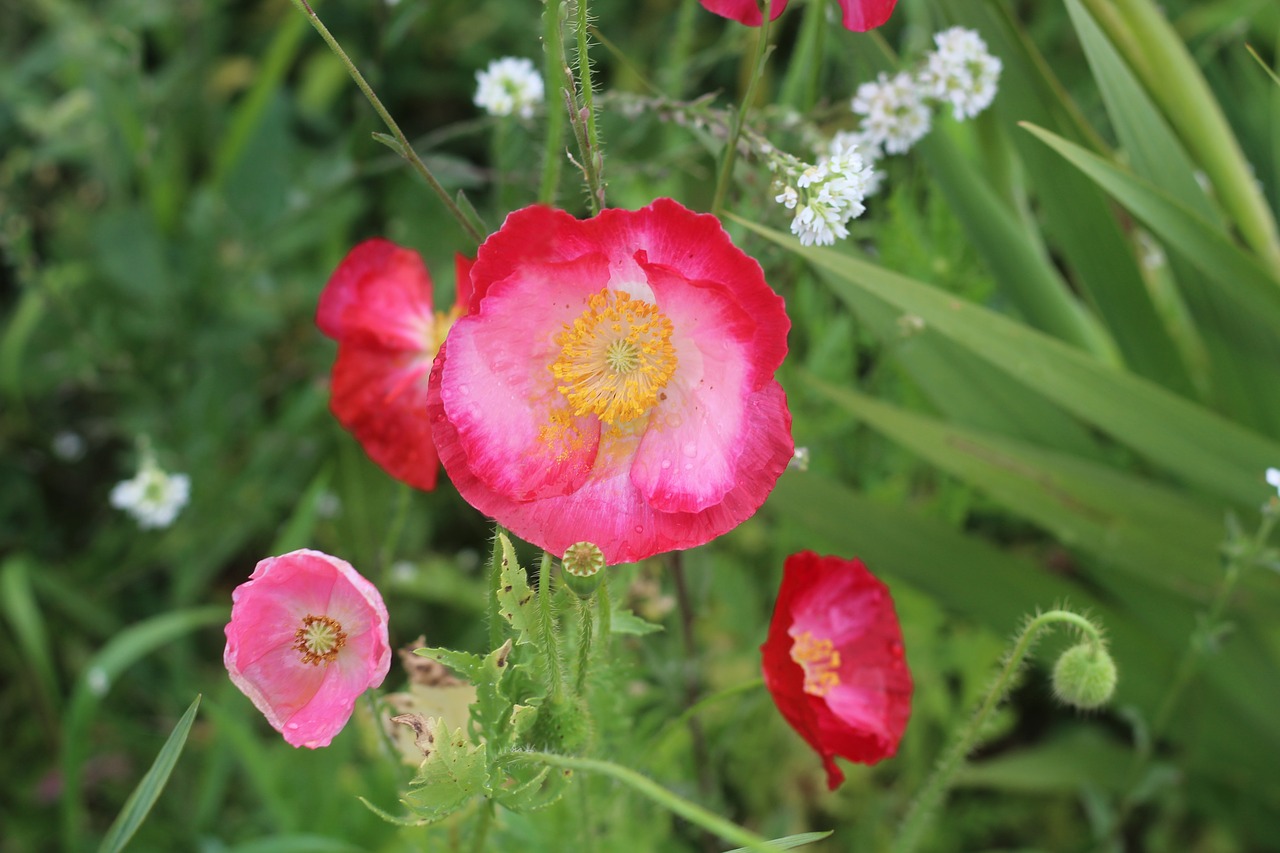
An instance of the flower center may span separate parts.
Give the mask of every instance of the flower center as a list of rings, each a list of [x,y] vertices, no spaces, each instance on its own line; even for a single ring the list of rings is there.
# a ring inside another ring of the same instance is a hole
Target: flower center
[[[328,616],[315,616],[309,614],[303,618],[301,626],[295,632],[295,641],[292,647],[300,653],[304,663],[312,665],[326,664],[334,660],[347,641],[347,636],[339,622]]]
[[[577,417],[591,412],[608,425],[629,421],[648,413],[674,372],[677,362],[674,348],[670,342],[673,329],[671,322],[655,305],[631,298],[626,292],[605,289],[591,297],[586,310],[556,337],[555,342],[562,347],[561,354],[549,368],[560,383],[556,388],[568,401]]]
[[[807,631],[796,637],[790,653],[791,658],[802,666],[805,674],[804,692],[818,696],[826,696],[832,689],[840,684],[838,672],[841,662],[840,653],[834,649],[832,642],[827,639],[816,640],[811,633]]]

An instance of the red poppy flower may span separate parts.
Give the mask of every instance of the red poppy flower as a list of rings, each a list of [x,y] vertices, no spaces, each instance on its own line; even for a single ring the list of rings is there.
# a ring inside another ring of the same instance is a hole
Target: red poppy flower
[[[852,31],[863,32],[878,27],[887,22],[898,0],[839,0],[842,11],[844,28]],[[750,26],[760,26],[763,20],[757,0],[699,0],[704,7],[714,13]],[[788,0],[771,0],[770,11],[770,21],[776,19],[786,7]]]
[[[452,323],[465,312],[470,297],[469,260],[457,256],[457,300],[449,313],[433,312],[431,279],[419,254],[377,237],[357,245],[345,257],[321,293],[315,321],[323,333],[339,342],[338,355],[332,371],[330,409],[340,423],[356,437],[372,460],[395,478],[422,490],[435,488],[439,465],[426,414],[426,385],[431,364]]]
[[[471,279],[475,290],[470,314],[458,320],[437,357],[430,384],[429,408],[435,444],[451,481],[467,501],[518,535],[557,555],[579,541],[593,542],[610,564],[636,561],[660,552],[697,546],[745,521],[762,504],[793,453],[789,410],[774,373],[786,354],[789,323],[781,298],[766,284],[760,266],[733,245],[716,217],[692,212],[668,198],[637,211],[610,209],[587,221],[540,205],[517,211],[480,247]]]
[[[761,648],[764,680],[785,720],[822,756],[832,791],[844,781],[844,775],[833,759],[837,756],[868,765],[894,755],[910,714],[912,682],[904,657],[901,631],[887,587],[859,561],[805,552],[788,556],[767,639]]]

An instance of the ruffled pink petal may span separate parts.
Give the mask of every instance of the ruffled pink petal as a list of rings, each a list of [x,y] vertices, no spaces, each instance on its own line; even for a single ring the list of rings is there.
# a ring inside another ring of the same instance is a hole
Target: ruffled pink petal
[[[604,259],[596,252],[570,262],[526,264],[512,271],[507,279],[489,288],[478,312],[458,320],[447,339],[448,359],[437,358],[441,404],[462,449],[468,470],[488,488],[511,499],[523,501],[566,493],[582,486],[594,461],[601,427],[595,416],[573,417],[550,369],[561,348],[554,341],[564,326],[581,315],[590,296],[599,291],[605,275]]]
[[[392,350],[344,342],[340,344],[332,374],[330,408],[337,420],[354,435],[371,459],[393,477],[414,487],[429,491],[436,487],[439,466],[426,415],[426,396],[430,362],[421,351]]]
[[[843,24],[846,29],[858,32],[864,32],[881,26],[888,21],[895,7],[897,0],[839,0],[842,11]]]
[[[461,253],[455,253],[455,278],[456,284],[455,307],[460,309],[459,313],[464,314],[468,312],[473,293],[473,287],[471,281],[471,272],[475,262]]]
[[[417,253],[380,238],[375,238],[359,244],[348,253],[326,285],[320,296],[316,318],[317,325],[329,337],[344,342],[407,350],[434,350],[434,319],[431,281],[423,261]]]
[[[758,3],[753,0],[700,0],[702,6],[713,13],[739,22],[749,26],[760,26],[763,22]],[[770,8],[770,20],[776,19],[786,7],[787,0],[772,0]]]
[[[376,588],[344,561],[317,551],[303,550],[261,561],[249,581],[234,590],[231,620],[225,630],[227,642],[223,657],[231,679],[291,745],[315,747],[326,745],[348,720],[356,698],[365,690],[381,683],[390,667],[386,608]],[[306,615],[328,616],[339,622],[349,637],[333,661],[317,665],[307,664],[293,646],[295,634]]]

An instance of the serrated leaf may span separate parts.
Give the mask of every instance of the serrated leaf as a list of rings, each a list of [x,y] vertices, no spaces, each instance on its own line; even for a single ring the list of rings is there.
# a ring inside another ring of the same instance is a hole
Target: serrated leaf
[[[535,642],[537,629],[537,614],[535,596],[527,581],[527,573],[519,564],[511,542],[505,534],[499,533],[502,555],[500,573],[500,583],[497,593],[500,613],[516,633],[516,644],[529,644]]]
[[[380,818],[386,822],[397,826],[406,827],[415,827],[424,825],[430,821],[419,819],[413,819],[398,817],[375,805],[363,796],[357,798],[368,809]]]
[[[426,821],[435,821],[447,816],[463,806],[470,798],[482,791],[488,772],[484,749],[470,742],[460,728],[448,733],[437,717],[430,722],[436,727],[433,749],[424,761],[403,801],[417,816]]]
[[[623,608],[617,608],[612,611],[610,626],[611,633],[640,636],[663,631],[664,626],[650,622],[635,614],[631,610]]]
[[[509,771],[511,786],[496,794],[494,800],[513,812],[527,812],[539,810],[553,804],[563,796],[573,772],[526,762],[513,762]]]
[[[513,740],[519,741],[525,733],[529,731],[538,716],[538,708],[531,705],[518,705],[513,706],[509,720],[509,727]]]
[[[474,682],[484,667],[485,660],[478,655],[442,648],[427,647],[414,650],[415,654],[434,660],[448,667],[466,679]]]

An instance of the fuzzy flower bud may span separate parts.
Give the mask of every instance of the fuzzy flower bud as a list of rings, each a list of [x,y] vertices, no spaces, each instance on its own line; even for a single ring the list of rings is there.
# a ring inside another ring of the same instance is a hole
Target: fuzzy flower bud
[[[1101,642],[1083,642],[1064,652],[1055,665],[1052,676],[1052,683],[1055,696],[1062,702],[1082,710],[1094,710],[1107,703],[1113,695],[1117,680],[1117,670],[1114,661]]]

